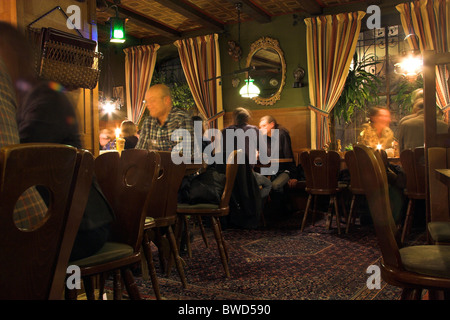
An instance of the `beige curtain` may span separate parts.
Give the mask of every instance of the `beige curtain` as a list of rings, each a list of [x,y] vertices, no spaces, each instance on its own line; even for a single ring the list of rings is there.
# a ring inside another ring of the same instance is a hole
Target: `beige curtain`
[[[138,125],[145,111],[145,104],[143,103],[146,92],[150,86],[156,62],[157,50],[161,47],[157,44],[132,47],[124,49],[125,55],[125,69],[126,91],[127,107],[128,105],[127,115],[128,119],[133,121],[137,125]]]
[[[421,0],[397,5],[396,9],[400,12],[402,25],[406,35],[411,34],[417,35],[418,41],[416,37],[409,37],[408,41],[411,48],[418,49],[422,52],[425,50],[434,50],[438,53],[449,52],[449,39],[450,35],[449,28],[449,0]],[[447,81],[448,77],[448,70],[446,65],[436,66],[436,101],[439,107],[444,110],[449,108],[450,100],[449,90]]]
[[[179,54],[184,73],[193,96],[195,102],[199,112],[207,119],[212,117],[223,110],[222,101],[222,89],[219,79],[204,81],[221,75],[219,46],[217,33],[212,35],[201,36],[193,38],[178,40],[174,43],[178,49]],[[210,123],[210,127],[218,128],[221,124],[216,121]]]
[[[320,16],[308,18],[304,20],[307,27],[306,37],[307,43],[307,56],[309,87],[310,104],[311,114],[311,149],[322,149],[324,145],[330,142],[330,137],[328,123],[328,116],[340,97],[348,74],[350,65],[355,51],[358,37],[360,32],[361,20],[365,16],[365,12],[355,12],[335,15]]]

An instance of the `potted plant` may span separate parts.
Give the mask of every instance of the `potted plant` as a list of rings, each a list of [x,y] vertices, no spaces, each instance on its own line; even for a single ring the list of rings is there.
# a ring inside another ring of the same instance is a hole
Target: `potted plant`
[[[356,52],[353,58],[353,65],[350,69],[345,82],[344,88],[339,99],[329,116],[331,142],[329,148],[331,150],[336,150],[335,135],[334,129],[336,120],[346,125],[352,122],[352,118],[357,110],[365,110],[368,104],[373,103],[378,103],[379,99],[378,93],[381,83],[381,79],[376,75],[368,71],[369,67],[374,66],[378,63],[375,59],[373,55],[366,56],[360,62]]]
[[[368,67],[376,65],[377,63],[372,55],[365,57],[362,61],[358,61],[356,52],[353,59],[353,68],[350,69],[341,95],[333,110],[334,117],[338,119],[340,123],[343,121],[347,123],[351,122],[352,116],[356,110],[364,110],[369,103],[378,103],[379,98],[378,94],[381,83],[381,80],[378,76],[367,71]]]

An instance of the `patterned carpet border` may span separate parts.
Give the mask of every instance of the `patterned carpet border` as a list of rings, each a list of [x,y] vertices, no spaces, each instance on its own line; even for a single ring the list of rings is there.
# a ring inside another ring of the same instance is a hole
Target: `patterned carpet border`
[[[296,215],[288,219],[272,224],[270,228],[263,228],[256,230],[226,229],[223,233],[228,248],[231,277],[226,279],[219,257],[214,237],[211,231],[207,229],[209,245],[207,249],[198,231],[194,230],[194,240],[192,244],[192,259],[185,254],[181,255],[186,264],[185,273],[188,283],[188,289],[183,289],[175,268],[169,277],[162,275],[159,269],[158,254],[153,246],[161,293],[164,299],[171,300],[396,300],[400,298],[401,290],[382,282],[381,289],[369,290],[365,284],[369,276],[366,272],[368,266],[379,263],[381,256],[372,226],[355,226],[349,234],[338,235],[335,227],[327,231],[323,221],[316,222],[315,226],[307,226],[303,232],[299,231],[300,216]],[[138,276],[136,282],[144,299],[155,299],[151,281]]]

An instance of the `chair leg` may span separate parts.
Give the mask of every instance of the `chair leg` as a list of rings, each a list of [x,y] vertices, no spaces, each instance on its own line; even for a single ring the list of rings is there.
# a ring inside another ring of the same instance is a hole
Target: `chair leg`
[[[347,221],[346,229],[346,233],[350,232],[349,231],[349,229],[351,222],[352,215],[353,213],[354,207],[356,196],[357,195],[353,195],[352,198],[351,202],[350,209]]]
[[[107,274],[103,273],[99,275],[99,293],[98,298],[99,300],[103,300],[104,290],[105,281],[106,275]]]
[[[228,249],[226,243],[225,239],[224,239],[222,230],[221,226],[220,219],[216,219],[216,221],[217,221],[220,232],[222,242],[224,250],[226,257],[227,263],[229,260]]]
[[[403,227],[401,238],[401,243],[404,243],[406,236],[409,232],[413,217],[412,212],[414,211],[412,210],[413,204],[413,200],[411,199],[409,199],[408,204],[407,211]]]
[[[192,258],[192,252],[190,239],[189,232],[189,221],[186,215],[183,215],[184,221],[184,225],[185,239],[188,255],[189,258]]]
[[[175,261],[176,267],[180,276],[183,287],[183,288],[187,288],[187,282],[185,276],[183,267],[177,246],[177,245],[173,231],[171,226],[168,226],[167,235],[171,249],[172,255]],[[166,270],[167,273],[171,272],[169,271],[171,270]]]
[[[307,200],[307,202],[303,218],[301,226],[301,231],[303,232],[306,222],[309,209],[311,201],[312,196],[310,193]]]
[[[315,219],[317,210],[317,200],[319,196],[317,195],[312,196],[314,197],[314,203],[312,217],[312,224],[314,227],[315,223]]]
[[[94,280],[92,276],[88,276],[90,277],[84,277],[83,280],[86,296],[87,300],[95,300],[94,284]]]
[[[328,231],[331,227],[332,223],[333,209],[334,197],[330,195],[329,203],[326,221],[326,228]]]
[[[131,300],[141,300],[141,296],[140,295],[139,290],[136,284],[132,273],[130,269],[128,268],[123,268],[122,270],[121,268],[121,273],[124,279],[125,286]]]
[[[338,200],[336,195],[332,197],[334,198],[333,202],[334,200],[334,205],[335,209],[336,217],[337,224],[338,234],[341,234],[340,221],[340,216],[338,206],[338,202],[337,204]]]
[[[77,289],[68,289],[66,286],[65,291],[65,300],[77,300],[77,291],[78,293]]]
[[[421,300],[421,297],[422,289],[404,288],[403,289],[401,295],[401,300]]]
[[[201,216],[197,216],[197,221],[199,225],[201,232],[203,240],[205,244],[206,248],[208,248],[208,241],[207,239],[205,230],[202,222],[202,218]]]
[[[227,259],[222,240],[222,237],[220,229],[218,225],[217,219],[215,217],[211,217],[213,229],[217,244],[222,264],[224,268],[226,275],[226,277],[230,277],[230,274]]]
[[[147,232],[144,232],[143,239],[143,243],[142,243],[144,255],[147,263],[149,273],[154,291],[156,299],[161,301],[161,296],[160,292],[159,283],[157,278],[155,266],[153,260],[153,256],[151,250],[150,243]]]
[[[161,270],[166,270],[167,266],[166,258],[167,259],[169,259],[168,249],[164,238],[161,234],[161,232],[159,228],[154,228],[155,234],[155,238],[154,242],[158,249],[158,251],[160,266]]]
[[[120,270],[119,271],[118,269],[113,271],[113,293],[114,291],[113,299],[116,300],[122,300],[122,288],[121,284],[122,280]]]

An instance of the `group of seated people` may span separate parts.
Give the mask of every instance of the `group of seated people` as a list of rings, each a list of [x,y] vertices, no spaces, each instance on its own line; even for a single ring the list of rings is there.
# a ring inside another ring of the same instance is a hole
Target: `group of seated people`
[[[32,142],[47,142],[66,144],[79,148],[83,147],[81,141],[76,111],[60,86],[51,82],[38,80],[31,62],[33,61],[27,40],[17,29],[6,23],[0,22],[0,107],[0,147],[10,144]],[[300,167],[296,167],[289,132],[284,128],[270,115],[262,117],[259,122],[259,127],[249,124],[251,117],[250,112],[244,108],[235,108],[233,115],[234,123],[222,130],[223,146],[227,146],[227,130],[241,130],[245,135],[244,147],[246,172],[245,180],[247,187],[253,189],[248,199],[238,199],[242,194],[237,193],[232,200],[231,207],[235,201],[235,209],[245,210],[247,202],[254,201],[247,209],[256,212],[256,218],[260,215],[265,201],[270,193],[271,200],[277,202],[281,208],[286,202],[285,191],[298,180]],[[150,115],[144,119],[138,136],[136,125],[131,121],[125,120],[121,125],[122,136],[126,139],[125,149],[133,148],[151,150],[172,151],[180,141],[172,141],[172,133],[178,129],[185,129],[194,136],[194,121],[188,113],[173,106],[169,86],[158,84],[149,88],[145,96],[146,105]],[[114,214],[94,178],[84,217],[72,253],[71,260],[84,258],[97,252],[107,240],[109,235],[109,224],[114,218]],[[389,109],[375,108],[370,116],[371,122],[364,126],[358,141],[375,148],[381,143],[383,149],[390,148],[394,140],[394,134],[389,127],[390,119]],[[400,123],[397,139],[401,150],[423,145],[423,130],[417,130],[423,123],[423,98],[419,93],[414,102],[415,114]],[[17,208],[18,223],[25,229],[32,227],[45,214],[48,197],[42,190],[31,190],[31,203],[26,203],[20,198]],[[270,174],[260,172],[261,168],[251,159],[257,159],[261,152],[268,156],[275,154],[277,159],[290,159],[290,162],[280,162]],[[100,151],[113,148],[114,139],[111,132],[105,131],[100,132]],[[253,219],[250,224],[235,219],[235,224],[250,228],[256,228],[260,219]],[[448,126],[440,121],[437,129],[447,132]],[[203,150],[211,142],[204,139]],[[240,147],[235,140],[232,150]],[[223,147],[227,153],[233,151]],[[207,124],[203,119],[202,126]],[[191,201],[185,198],[180,201]],[[233,217],[233,209],[229,215]],[[277,143],[272,144],[274,138]]]
[[[412,110],[411,114],[404,117],[399,120],[396,134],[390,129],[391,115],[389,109],[381,107],[374,107],[369,110],[369,122],[363,125],[363,129],[358,138],[358,142],[376,149],[388,150],[393,148],[396,141],[400,152],[406,149],[412,149],[424,146],[424,128],[425,124],[424,113],[424,106],[423,89],[419,88],[412,93]],[[437,116],[436,126],[437,125],[437,134],[447,133],[449,129],[449,125]],[[440,108],[435,111],[441,113]]]

